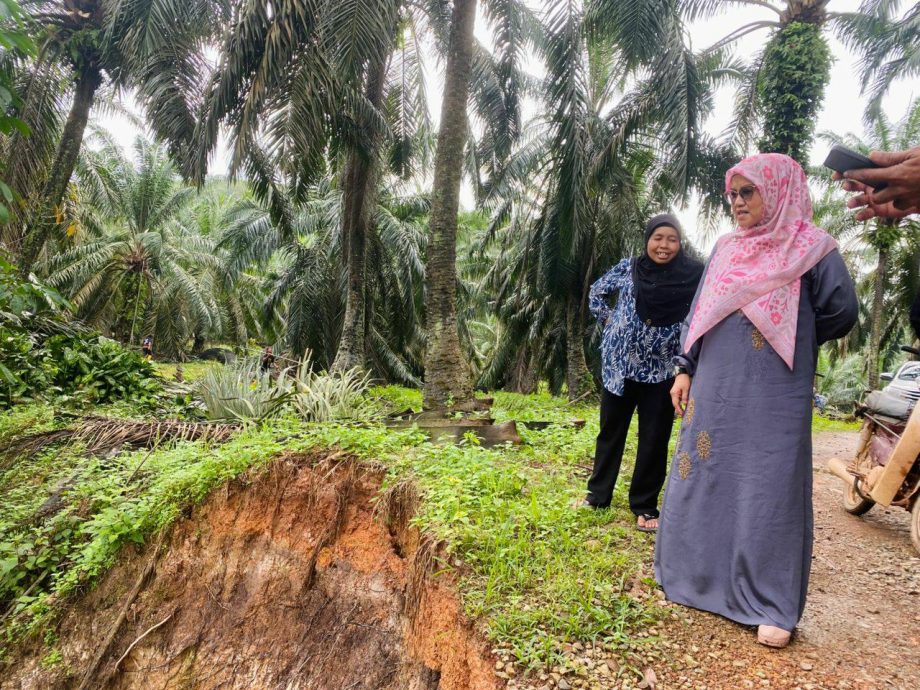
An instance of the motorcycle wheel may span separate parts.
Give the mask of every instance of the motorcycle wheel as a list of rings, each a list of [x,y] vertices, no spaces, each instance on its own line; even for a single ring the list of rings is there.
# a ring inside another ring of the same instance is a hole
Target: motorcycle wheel
[[[917,552],[920,553],[920,498],[916,498],[913,505],[911,513],[911,539],[914,547]]]
[[[845,510],[850,514],[858,516],[867,513],[875,504],[873,500],[863,498],[851,483],[844,492],[843,502]]]

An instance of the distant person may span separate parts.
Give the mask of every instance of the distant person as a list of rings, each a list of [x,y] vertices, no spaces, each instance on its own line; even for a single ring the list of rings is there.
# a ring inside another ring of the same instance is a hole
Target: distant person
[[[846,334],[857,320],[858,304],[853,282],[833,238],[812,223],[812,209],[805,173],[796,161],[782,154],[763,154],[744,159],[726,172],[725,187],[737,228],[718,239],[684,329],[672,395],[675,412],[684,419],[664,497],[655,558],[655,575],[669,600],[758,627],[758,642],[771,647],[785,647],[803,612],[810,571],[813,539],[811,426],[814,384],[819,344]]]
[[[862,208],[856,215],[857,219],[863,221],[875,217],[896,219],[920,212],[920,146],[904,151],[888,152],[872,151],[869,156],[871,160],[883,167],[850,170],[842,174],[834,172],[833,179],[844,179],[844,190],[859,193],[848,200],[848,208]],[[880,182],[888,183],[888,187],[876,193],[870,185]]]
[[[663,214],[652,218],[646,225],[644,250],[640,257],[623,259],[592,286],[590,293],[590,310],[604,326],[602,345],[603,388],[600,411],[600,432],[597,438],[595,458],[584,507],[605,508],[611,503],[633,414],[638,409],[638,450],[629,492],[630,508],[637,517],[637,529],[650,532],[658,528],[658,497],[666,476],[668,444],[674,419],[669,393],[673,380],[673,358],[679,350],[680,325],[688,312],[703,270],[702,264],[690,258],[682,249],[682,229],[673,215]],[[610,308],[606,300],[617,292],[616,307]]]
[[[148,335],[144,339],[142,343],[142,356],[148,361],[152,360],[153,354],[153,340],[152,336]]]
[[[271,345],[269,345],[264,348],[260,362],[260,371],[263,375],[269,373],[274,365],[276,359],[273,353],[273,349]]]

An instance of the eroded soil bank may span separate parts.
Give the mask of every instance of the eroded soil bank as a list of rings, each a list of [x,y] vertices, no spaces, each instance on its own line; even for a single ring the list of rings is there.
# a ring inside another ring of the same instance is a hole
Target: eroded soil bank
[[[125,555],[97,586],[71,606],[57,625],[54,657],[40,640],[20,649],[0,668],[0,689],[95,688],[176,688],[189,689],[270,688],[330,690],[490,690],[499,687],[486,646],[466,622],[448,584],[429,578],[433,549],[405,524],[412,509],[412,490],[392,491],[375,511],[382,473],[347,459],[297,455],[279,459],[266,471],[228,484],[173,527],[161,546]]]

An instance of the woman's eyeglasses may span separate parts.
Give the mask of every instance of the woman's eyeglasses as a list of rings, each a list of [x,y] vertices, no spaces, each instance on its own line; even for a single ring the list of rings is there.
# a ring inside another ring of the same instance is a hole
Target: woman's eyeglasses
[[[750,201],[756,191],[756,186],[748,185],[736,190],[731,190],[725,194],[726,199],[731,206],[739,196],[746,202]]]

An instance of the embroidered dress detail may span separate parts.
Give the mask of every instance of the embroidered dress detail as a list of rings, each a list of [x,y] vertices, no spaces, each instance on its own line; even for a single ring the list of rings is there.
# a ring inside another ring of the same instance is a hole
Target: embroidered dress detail
[[[632,258],[623,260],[592,285],[589,300],[590,310],[604,326],[601,348],[602,356],[602,379],[605,388],[614,395],[622,396],[626,379],[643,383],[661,383],[673,375],[672,361],[679,351],[680,324],[658,327],[646,325],[636,313],[634,284],[632,274]],[[606,298],[618,292],[617,304],[611,308]]]
[[[697,435],[696,447],[699,458],[704,461],[709,459],[712,449],[712,444],[709,432],[703,431]]]

